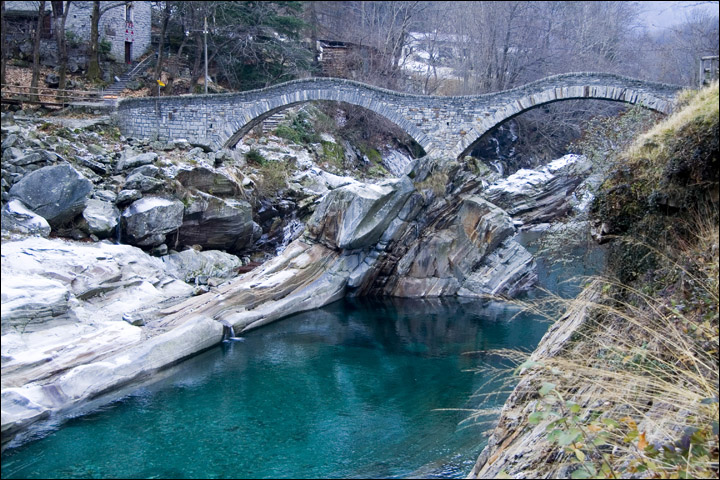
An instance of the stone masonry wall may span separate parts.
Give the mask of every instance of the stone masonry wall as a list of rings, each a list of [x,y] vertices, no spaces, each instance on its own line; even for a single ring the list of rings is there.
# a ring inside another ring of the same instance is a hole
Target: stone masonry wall
[[[227,94],[125,99],[119,103],[117,117],[119,127],[125,136],[163,140],[186,139],[192,143],[205,144],[214,148],[233,145],[255,125],[268,116],[292,105],[315,100],[341,101],[367,108],[392,121],[414,138],[427,152],[459,157],[479,138],[494,126],[529,109],[555,101],[582,98],[604,99],[637,104],[665,113],[671,112],[673,98],[682,87],[638,80],[611,74],[575,73],[554,76],[514,89],[485,95],[446,97],[424,96],[399,93],[344,79],[320,78],[298,80],[255,91]]]
[[[99,26],[99,41],[108,40],[112,44],[111,55],[117,62],[125,62],[125,42],[127,37],[133,43],[131,51],[133,62],[142,55],[150,45],[151,39],[151,6],[149,1],[132,1],[133,33],[126,36],[125,5],[109,9],[101,16]],[[73,32],[85,43],[90,39],[92,1],[76,1],[71,4],[66,24],[66,30]],[[108,2],[101,2],[101,8],[105,7]]]

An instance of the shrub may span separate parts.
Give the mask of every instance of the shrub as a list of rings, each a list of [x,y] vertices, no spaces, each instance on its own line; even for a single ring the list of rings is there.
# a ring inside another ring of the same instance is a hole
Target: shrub
[[[262,197],[273,197],[280,193],[283,189],[287,187],[287,168],[289,167],[281,162],[271,161],[267,161],[258,168],[259,180],[256,184],[258,193]]]
[[[248,163],[261,166],[266,164],[267,162],[266,158],[256,149],[251,149],[245,154],[245,158]]]
[[[286,139],[294,143],[298,144],[302,143],[302,138],[300,134],[289,126],[285,125],[278,125],[275,131],[275,135],[281,138]]]
[[[103,58],[107,57],[110,53],[112,49],[112,44],[107,38],[103,38],[99,43],[98,48],[98,52],[102,59]]]
[[[290,125],[280,125],[276,128],[275,133],[279,137],[287,139],[298,144],[303,144],[318,143],[320,139],[313,126],[308,113],[301,109],[292,119]]]

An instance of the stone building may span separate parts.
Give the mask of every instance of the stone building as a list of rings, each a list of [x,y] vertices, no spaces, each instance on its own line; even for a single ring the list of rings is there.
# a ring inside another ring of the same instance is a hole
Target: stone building
[[[151,1],[124,1],[112,2],[104,1],[99,3],[102,9],[112,6],[101,16],[99,24],[99,42],[107,41],[110,45],[110,56],[117,62],[131,63],[139,58],[151,45]],[[37,25],[39,1],[13,1],[5,3],[8,33],[16,43],[24,37],[32,37]],[[93,1],[72,1],[70,5],[65,28],[69,35],[70,43],[85,45],[89,44]],[[43,23],[43,37],[48,49],[53,50],[54,46],[52,42],[51,2],[47,0]]]
[[[382,55],[380,51],[372,47],[365,45],[360,45],[348,42],[327,40],[318,40],[316,43],[316,57],[320,70],[320,75],[324,76],[340,78],[345,78],[357,80],[364,80],[366,75],[381,58]]]

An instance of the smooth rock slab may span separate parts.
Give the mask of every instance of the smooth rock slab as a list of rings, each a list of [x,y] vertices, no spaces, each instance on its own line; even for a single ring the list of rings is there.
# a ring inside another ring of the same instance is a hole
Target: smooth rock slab
[[[31,276],[13,275],[3,275],[0,281],[2,285],[1,303],[2,333],[16,327],[28,332],[47,322],[68,312],[70,308],[70,293],[67,287],[59,281]]]

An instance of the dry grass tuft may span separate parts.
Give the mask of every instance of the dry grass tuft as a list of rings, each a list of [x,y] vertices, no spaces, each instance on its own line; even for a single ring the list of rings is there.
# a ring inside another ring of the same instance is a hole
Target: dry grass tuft
[[[582,295],[570,300],[555,298],[555,302],[567,309],[584,309],[591,313],[562,352],[524,365],[533,378],[532,386],[543,398],[529,418],[530,423],[547,422],[548,441],[557,445],[560,454],[553,469],[573,472],[573,478],[613,478],[635,476],[646,478],[718,478],[718,340],[718,217],[716,209],[712,214],[695,215],[684,230],[694,232],[689,238],[676,239],[677,250],[667,252],[645,245],[662,258],[653,288],[634,288],[608,278],[595,279],[596,299],[591,295]]]

